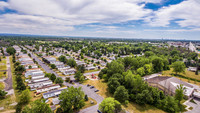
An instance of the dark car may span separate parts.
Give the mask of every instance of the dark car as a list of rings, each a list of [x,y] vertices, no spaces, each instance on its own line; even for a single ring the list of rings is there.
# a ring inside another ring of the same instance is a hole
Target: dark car
[[[94,88],[94,86],[91,86],[90,89]]]
[[[103,113],[99,110],[97,110],[98,113]]]
[[[87,87],[92,86],[89,84],[87,84]]]
[[[98,92],[100,90],[95,90],[95,92]]]

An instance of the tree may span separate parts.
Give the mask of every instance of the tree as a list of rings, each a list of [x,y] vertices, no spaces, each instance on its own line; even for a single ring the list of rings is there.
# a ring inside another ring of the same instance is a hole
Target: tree
[[[164,62],[163,64],[163,59],[159,57],[153,57],[152,60],[153,68],[155,72],[159,72],[163,70]]]
[[[66,77],[65,80],[66,82],[70,82],[70,77]]]
[[[124,86],[121,86],[117,87],[117,88],[114,94],[114,98],[120,102],[122,103],[126,103],[124,102],[129,99],[129,96],[128,91]]]
[[[78,67],[77,65],[77,70],[81,72],[82,73],[86,72],[85,71],[85,66],[83,65],[79,65]]]
[[[70,58],[67,62],[68,65],[72,67],[75,67],[77,65],[75,60],[71,58]]]
[[[159,101],[158,107],[164,110],[165,111],[169,112],[170,113],[175,113],[179,111],[180,110],[178,105],[178,101],[176,100],[175,99],[175,98],[171,96],[168,96],[162,100]]]
[[[154,55],[155,54],[151,51],[146,51],[144,55],[145,57],[149,57]]]
[[[153,67],[151,63],[149,64],[145,64],[144,67],[146,76],[147,75],[151,74],[153,71]]]
[[[172,64],[173,72],[177,73],[175,74],[183,72],[184,74],[185,70],[185,67],[186,69],[184,62],[181,61],[177,61]]]
[[[144,67],[141,67],[137,69],[137,74],[138,74],[142,76],[146,75],[145,74],[145,70]]]
[[[68,62],[67,61],[66,57],[62,55],[57,59],[60,61],[64,63]]]
[[[19,97],[19,102],[21,105],[25,105],[25,104],[29,103],[31,98],[29,89],[25,89],[27,90],[22,91],[21,95]]]
[[[31,103],[30,107],[31,105],[30,109],[28,105],[23,109],[22,113],[53,113],[51,110],[51,109],[48,104],[45,103],[45,100],[38,100],[40,99],[36,100],[32,103]]]
[[[56,68],[56,65],[55,64],[51,64],[51,68],[54,69]]]
[[[6,52],[10,54],[10,55],[14,55],[16,52],[16,50],[12,47],[8,47],[6,50]]]
[[[78,81],[83,82],[84,80],[84,78],[83,73],[82,73],[79,71],[78,70],[75,74],[74,78]]]
[[[117,73],[122,74],[123,71],[124,73],[124,65],[123,64],[116,61],[113,61],[109,64],[108,65],[107,75],[109,79],[113,74]]]
[[[54,73],[52,73],[49,78],[53,83],[56,79],[56,77]]]
[[[113,78],[111,77],[108,82],[108,88],[109,92],[114,93],[118,86],[120,86],[120,83],[119,83],[117,78]]]
[[[109,98],[106,98],[101,102],[99,106],[99,110],[103,113],[118,113],[122,110],[120,102],[119,102],[113,98],[111,97],[107,97]]]
[[[32,69],[32,67],[33,66],[29,65],[29,69]]]
[[[22,91],[26,89],[26,87],[21,77],[21,75],[17,75],[14,77],[16,77],[15,81],[16,80],[17,87],[15,88],[20,91]]]
[[[186,90],[185,86],[184,88],[182,84],[178,85],[180,86],[177,86],[175,93],[175,99],[179,101],[179,105],[180,103],[180,102],[183,98]]]
[[[60,103],[61,108],[64,112],[71,113],[75,110],[77,111],[81,109],[85,104],[84,101],[85,101],[85,97],[84,99],[85,95],[84,93],[81,89],[81,87],[77,88],[74,88],[73,86],[68,88],[64,90],[63,90],[59,96],[59,100],[63,100]]]
[[[7,93],[8,92],[6,92],[2,90],[0,90],[0,99],[6,98],[5,97]]]
[[[25,69],[23,65],[19,65],[15,68],[15,72],[20,73],[24,72],[25,70]]]
[[[61,77],[58,77],[55,79],[55,83],[60,85],[61,87],[63,83],[63,81]]]

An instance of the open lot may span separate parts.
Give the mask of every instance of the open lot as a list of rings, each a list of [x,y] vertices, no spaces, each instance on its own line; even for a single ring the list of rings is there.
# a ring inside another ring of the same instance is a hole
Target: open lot
[[[188,71],[186,68],[185,73],[184,73],[177,74],[181,76],[176,76],[175,77],[179,78],[184,81],[187,82],[189,82],[195,84],[200,85],[200,82],[197,81],[200,81],[200,73],[199,75],[195,75],[195,72]],[[165,76],[174,76],[174,74],[173,71],[172,73],[173,69],[169,69],[171,70],[163,71],[162,75]]]
[[[107,84],[108,83],[106,83],[102,80],[88,80],[84,82],[85,85],[90,84],[90,85],[95,87],[95,88],[99,90],[100,91],[96,93],[98,94],[105,98],[108,97],[112,96],[113,95],[109,93],[107,87],[108,89]]]

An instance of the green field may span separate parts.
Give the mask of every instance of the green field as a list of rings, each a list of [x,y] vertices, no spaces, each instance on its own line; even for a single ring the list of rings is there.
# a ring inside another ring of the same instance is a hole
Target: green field
[[[6,59],[4,57],[4,60],[2,56],[1,58],[0,65],[0,79],[4,77],[6,77],[6,73],[3,72],[7,72],[3,70],[7,70],[6,63]]]
[[[195,75],[195,72],[188,71],[186,68],[185,73],[179,73],[176,77],[189,80],[190,81],[196,82],[196,83],[200,82],[200,73],[199,75]],[[163,71],[162,75],[167,76],[175,76],[175,73],[171,72],[173,71],[173,69],[169,69],[171,70]]]
[[[5,86],[3,82],[0,82],[0,90],[2,90],[6,87]]]

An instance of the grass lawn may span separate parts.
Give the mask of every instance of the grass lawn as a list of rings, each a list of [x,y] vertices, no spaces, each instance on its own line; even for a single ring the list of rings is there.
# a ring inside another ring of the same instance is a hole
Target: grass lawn
[[[85,102],[85,106],[81,109],[84,109],[92,106],[97,104],[96,100],[93,99],[89,97],[87,102],[86,100]],[[93,101],[94,103],[92,105],[90,101]]]
[[[102,80],[87,80],[82,84],[86,84],[84,85],[89,84],[91,85],[96,87],[95,88],[99,90],[100,91],[96,94],[98,94],[105,98],[107,97],[111,97],[113,95],[109,93],[108,90],[107,83]]]
[[[6,59],[4,58],[5,59],[1,59],[0,64],[0,70],[7,70],[6,63]]]
[[[188,71],[186,68],[185,73],[184,73],[177,74],[181,76],[176,76],[177,78],[181,78],[181,80],[192,83],[199,85],[200,85],[200,82],[194,81],[197,80],[199,80],[200,81],[200,73],[199,75],[195,75],[195,72]],[[172,76],[175,74],[171,71],[173,71],[171,68],[170,70],[164,71],[163,71],[162,75],[167,76]],[[196,79],[194,80],[192,80],[192,79]],[[191,79],[186,79],[189,78]],[[188,78],[185,78],[186,77]]]
[[[94,72],[99,71],[101,70],[86,70],[84,73]]]
[[[34,92],[36,91],[30,91],[31,99],[32,102],[38,99],[41,99],[42,98],[42,94],[41,94],[37,96],[36,97]]]
[[[128,102],[130,103],[126,106],[123,106],[124,110],[125,109],[130,113],[165,113],[165,112],[157,108],[150,105],[146,105],[142,106],[134,103],[132,102]]]
[[[19,94],[17,90],[15,90],[16,86],[15,76],[14,69],[14,65],[12,61],[12,57],[8,58],[10,59],[10,63],[12,75],[13,87],[15,94],[14,98],[15,96],[15,100],[16,102],[19,96]]]
[[[0,71],[1,69],[0,74],[0,79],[7,76],[6,75],[6,74],[3,73],[7,71],[1,71],[3,70],[7,70],[6,63],[6,59],[4,58],[5,59],[2,58],[0,62]]]
[[[15,96],[13,95],[9,95],[11,96],[8,96],[4,99],[0,100],[0,107],[4,107],[4,111],[1,111],[5,113],[6,112],[8,111],[6,110],[14,109],[14,106],[8,106],[11,104],[15,102]]]
[[[7,74],[4,74],[4,72],[0,72],[0,79],[6,77]]]
[[[3,82],[0,82],[0,90],[2,90],[6,87],[5,86]]]

